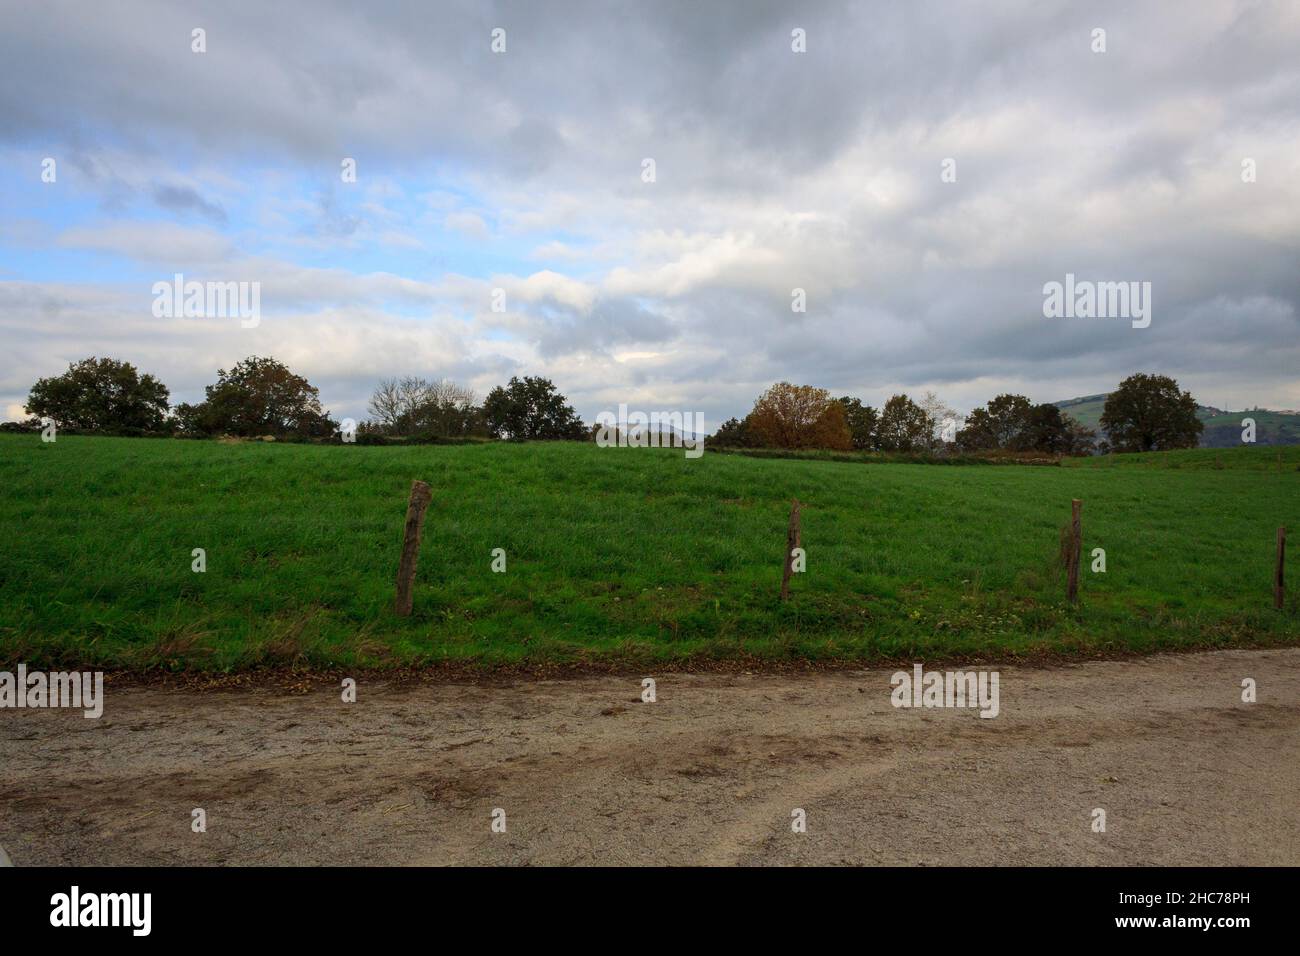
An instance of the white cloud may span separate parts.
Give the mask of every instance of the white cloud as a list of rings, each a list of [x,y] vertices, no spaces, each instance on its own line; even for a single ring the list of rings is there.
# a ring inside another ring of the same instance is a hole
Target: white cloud
[[[75,19],[15,10],[0,41],[0,147],[17,168],[35,168],[32,141],[66,156],[60,182],[86,219],[34,212],[40,184],[16,186],[27,207],[0,227],[6,248],[123,256],[162,273],[262,281],[265,321],[252,339],[227,329],[155,327],[140,289],[58,273],[61,282],[0,283],[7,337],[20,344],[0,365],[0,396],[13,402],[31,380],[93,350],[156,363],[187,394],[254,343],[284,352],[349,402],[366,391],[363,380],[420,364],[487,384],[516,370],[548,374],[583,407],[625,394],[670,396],[711,413],[739,414],[774,379],[804,380],[880,402],[891,391],[932,389],[966,408],[1010,387],[1043,401],[1107,389],[1131,370],[1159,370],[1240,401],[1298,405],[1295,250],[1300,247],[1300,65],[1300,14],[1284,3],[1131,4],[1107,11],[1113,50],[1100,58],[1086,48],[1092,16],[1067,5],[1015,2],[979,12],[921,0],[912,5],[810,5],[808,55],[790,56],[784,8],[723,2],[669,10],[635,4],[586,7],[576,22],[563,4],[512,8],[513,35],[529,42],[503,58],[465,40],[483,35],[480,9],[452,2],[433,20],[417,4],[389,3],[360,17],[347,4],[312,4],[309,30],[294,2],[268,11],[255,30],[233,13],[213,10],[208,33],[225,38],[202,64],[167,38],[186,34],[183,10],[79,11]],[[1041,319],[1041,285],[1066,273],[1153,281],[1157,311],[1149,331]],[[130,202],[160,182],[194,191],[172,196],[176,222],[137,221]],[[358,157],[357,206],[335,193],[340,157]],[[196,226],[185,211],[230,216],[227,230]],[[640,182],[642,157],[658,160],[658,182]],[[507,289],[507,313],[490,312],[494,287]],[[806,290],[808,312],[790,312],[792,288]],[[957,182],[940,182],[940,161],[957,160]],[[1241,159],[1257,161],[1258,182],[1241,182]],[[25,256],[0,276],[31,279]],[[112,147],[84,131],[112,128]]]
[[[117,222],[98,225],[68,228],[58,238],[58,245],[67,248],[85,249],[124,256],[141,262],[183,265],[192,264],[205,265],[228,261],[235,249],[229,239],[212,230],[163,222]]]
[[[486,223],[481,216],[473,212],[461,211],[448,214],[444,220],[444,227],[459,232],[468,237],[481,240],[488,238],[490,231]]]

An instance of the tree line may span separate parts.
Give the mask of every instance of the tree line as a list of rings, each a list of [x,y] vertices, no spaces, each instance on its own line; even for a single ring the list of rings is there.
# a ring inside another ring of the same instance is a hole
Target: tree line
[[[445,379],[435,381],[416,376],[383,380],[370,398],[369,411],[373,417],[358,426],[358,435],[412,439],[472,437],[524,440],[579,440],[587,437],[587,429],[572,407],[551,381],[541,377],[512,377],[506,385],[493,388],[481,404],[477,404],[474,391]]]
[[[310,440],[339,436],[342,427],[321,405],[318,388],[274,358],[250,356],[228,370],[220,369],[201,402],[170,405],[170,390],[153,375],[140,373],[133,364],[109,358],[92,357],[72,363],[62,375],[39,379],[31,388],[25,407],[29,420],[9,425],[10,430],[35,430],[48,418],[61,430],[120,435],[170,435],[195,438],[223,436]],[[492,438],[522,440],[587,438],[588,429],[552,382],[542,377],[512,377],[507,384],[493,388],[480,405],[473,391],[450,381],[408,377],[382,381],[371,396],[368,408],[371,417],[356,424],[356,441]]]
[[[852,396],[833,397],[827,389],[781,382],[761,394],[745,419],[729,418],[709,440],[717,447],[852,450],[875,452],[941,454],[947,453],[1020,452],[1075,456],[1097,453],[1146,451],[1196,447],[1204,426],[1196,414],[1197,402],[1169,376],[1139,373],[1129,376],[1108,396],[1100,420],[1103,438],[1050,403],[1035,404],[1023,395],[1001,394],[962,419],[933,393],[927,392],[918,403],[906,394],[894,394],[879,410]]]
[[[1107,398],[1100,423],[1104,439],[1051,404],[1033,404],[1025,395],[1001,394],[962,418],[930,391],[917,401],[905,394],[894,394],[879,410],[852,396],[833,397],[825,388],[779,382],[760,395],[748,415],[724,422],[705,443],[732,448],[817,449],[939,454],[995,451],[1074,455],[1196,447],[1203,429],[1193,397],[1168,376],[1138,373],[1127,378]],[[275,358],[252,356],[217,374],[201,402],[170,405],[170,391],[155,377],[116,359],[92,357],[71,364],[64,374],[36,381],[24,406],[31,419],[7,428],[37,429],[46,418],[62,429],[99,433],[211,437],[219,435],[317,440],[339,435],[341,427],[320,404],[318,389]],[[409,376],[381,381],[368,401],[369,418],[355,425],[357,442],[475,439],[542,440],[588,440],[594,432],[547,378],[527,376],[493,388],[480,404],[472,390],[451,381]]]

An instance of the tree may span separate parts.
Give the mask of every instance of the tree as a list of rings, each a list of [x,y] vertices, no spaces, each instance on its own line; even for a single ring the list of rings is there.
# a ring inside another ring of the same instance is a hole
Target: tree
[[[1100,450],[1097,440],[1097,435],[1096,431],[1083,425],[1070,415],[1062,413],[1062,417],[1066,423],[1067,432],[1063,452],[1068,455],[1085,456]]]
[[[140,375],[134,365],[109,358],[92,357],[69,365],[68,371],[59,376],[39,379],[32,387],[25,406],[29,414],[52,419],[58,427],[100,431],[142,430],[157,431],[166,428],[169,394],[167,387],[149,374]]]
[[[1121,452],[1161,450],[1197,447],[1204,425],[1197,416],[1197,404],[1189,392],[1180,390],[1176,381],[1167,376],[1138,373],[1127,378],[1107,397],[1100,421],[1113,451]]]
[[[1028,397],[1012,394],[1001,394],[988,402],[987,406],[974,409],[967,418],[964,426],[956,436],[958,444],[965,450],[1008,450],[1016,448],[1030,423],[1034,408]]]
[[[177,416],[184,431],[196,434],[224,433],[238,436],[285,435],[300,437],[325,437],[337,430],[337,426],[321,408],[318,389],[274,359],[252,356],[235,365],[229,372],[218,370],[218,383],[206,387],[206,400],[199,404],[177,406]]]
[[[891,396],[882,411],[878,428],[878,446],[885,451],[912,451],[923,450],[928,447],[932,431],[932,423],[925,411],[905,394]]]
[[[480,418],[473,391],[448,380],[431,381],[408,375],[400,380],[392,379],[382,381],[370,399],[369,408],[384,434],[408,436],[422,434],[443,437],[465,436],[474,432]]]
[[[958,413],[939,398],[935,392],[926,390],[922,399],[918,404],[930,422],[930,427],[927,445],[930,449],[936,449],[946,443],[942,433],[950,426],[955,426],[959,418]]]
[[[709,444],[720,447],[743,448],[756,447],[760,444],[759,439],[750,426],[748,417],[744,420],[739,420],[733,417],[722,424],[714,435],[709,438]]]
[[[863,405],[860,399],[844,396],[836,400],[844,407],[847,426],[851,437],[852,447],[856,450],[870,450],[876,448],[879,413],[873,407]]]
[[[473,390],[446,379],[429,384],[424,402],[417,407],[415,414],[417,433],[429,434],[441,437],[460,437],[473,433],[482,421]]]
[[[1085,455],[1089,453],[1095,439],[1095,432],[1083,426],[1073,418],[1061,412],[1057,406],[1045,403],[1035,406],[1030,410],[1025,426],[1011,447],[1016,450],[1042,452],[1065,455]]]
[[[411,419],[415,409],[420,403],[421,394],[425,385],[422,379],[408,377],[400,380],[390,379],[382,380],[373,392],[368,404],[369,410],[381,430],[389,434],[408,434]]]
[[[750,427],[765,446],[781,448],[819,448],[847,450],[852,448],[852,440],[846,419],[844,406],[831,398],[827,390],[810,386],[796,386],[786,381],[774,385],[760,396],[747,419]]]
[[[485,398],[482,412],[491,436],[516,441],[546,439],[562,439],[581,440],[587,436],[587,430],[572,408],[550,380],[540,377],[511,378],[507,385],[494,387]]]
[[[989,402],[987,406],[974,409],[966,420],[966,425],[957,435],[958,445],[965,450],[1035,451],[1053,454],[1086,454],[1092,447],[1095,433],[1061,412],[1057,406],[1047,403],[1034,405],[1023,395],[1002,394]]]

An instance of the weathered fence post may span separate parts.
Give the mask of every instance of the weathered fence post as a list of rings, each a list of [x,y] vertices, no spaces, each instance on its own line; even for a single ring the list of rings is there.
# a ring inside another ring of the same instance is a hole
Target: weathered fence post
[[[416,571],[422,528],[425,512],[431,500],[431,490],[424,481],[414,480],[411,489],[405,525],[396,589],[395,613],[399,616],[409,616],[412,610],[413,594],[413,584]]]
[[[1070,603],[1077,603],[1078,595],[1078,584],[1081,555],[1081,510],[1082,502],[1078,499],[1072,499],[1072,513],[1070,547],[1067,563],[1068,579],[1068,599]]]
[[[1286,531],[1285,526],[1279,526],[1277,530],[1276,557],[1276,563],[1274,585],[1274,602],[1275,608],[1281,610],[1284,606],[1284,566],[1286,542]]]
[[[789,584],[793,569],[795,549],[801,547],[800,510],[800,504],[797,498],[792,500],[792,506],[787,535],[786,550],[781,591],[781,601],[789,600]]]

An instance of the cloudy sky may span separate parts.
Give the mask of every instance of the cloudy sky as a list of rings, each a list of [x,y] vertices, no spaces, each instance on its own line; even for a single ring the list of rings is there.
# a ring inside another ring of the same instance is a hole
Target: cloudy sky
[[[1103,391],[1134,370],[1170,373],[1208,405],[1300,408],[1300,3],[1245,0],[943,3],[599,2],[78,2],[0,0],[0,417],[18,418],[31,383],[93,353],[129,360],[168,383],[175,401],[198,399],[217,371],[249,355],[274,355],[316,383],[334,416],[362,418],[374,383],[393,374],[451,377],[483,393],[516,373],[550,376],[587,419],[616,405],[703,412],[710,430],[778,379],[820,385],[878,405],[892,392],[933,390],[963,411],[1009,389],[1043,402]],[[1082,280],[1151,282],[1152,324],[1139,330],[1126,319],[1044,318],[1043,285],[1069,273]],[[231,317],[155,317],[153,285],[179,272],[188,280],[260,282],[262,319],[254,329]],[[792,289],[804,289],[807,312],[792,312]],[[206,52],[193,52],[195,28],[205,30]],[[343,181],[344,160],[356,161],[356,182]],[[493,52],[493,30],[504,30],[505,52]]]

